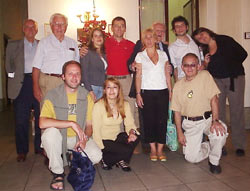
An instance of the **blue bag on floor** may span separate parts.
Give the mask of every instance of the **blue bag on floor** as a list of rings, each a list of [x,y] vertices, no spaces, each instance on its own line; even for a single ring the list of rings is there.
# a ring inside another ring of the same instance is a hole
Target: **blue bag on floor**
[[[172,110],[169,109],[169,116],[167,124],[166,142],[166,144],[171,151],[177,151],[178,147],[178,143],[177,132],[175,124],[173,124],[172,119]]]
[[[72,186],[75,191],[89,191],[94,182],[95,174],[95,169],[92,163],[87,155],[83,150],[79,148],[78,151],[80,150],[80,152],[78,152],[71,150],[73,157],[71,161],[70,172],[67,178],[68,181]]]

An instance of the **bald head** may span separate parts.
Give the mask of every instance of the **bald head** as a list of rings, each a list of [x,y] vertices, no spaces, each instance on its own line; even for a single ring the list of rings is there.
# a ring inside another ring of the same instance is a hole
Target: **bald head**
[[[157,22],[153,24],[152,27],[157,37],[157,42],[165,41],[164,40],[165,36],[166,28],[165,24],[158,22]]]

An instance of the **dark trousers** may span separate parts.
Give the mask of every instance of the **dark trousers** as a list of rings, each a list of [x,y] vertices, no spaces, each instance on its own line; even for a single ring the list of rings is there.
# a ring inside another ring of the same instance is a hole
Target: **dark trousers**
[[[219,95],[219,118],[224,122],[226,122],[226,99],[227,97],[229,102],[230,116],[230,124],[232,132],[231,133],[233,146],[237,149],[245,149],[247,143],[245,126],[244,105],[245,80],[245,75],[241,75],[236,78],[234,78],[234,91],[230,91],[230,78],[219,79],[215,78],[214,79],[218,87],[221,92]]]
[[[126,132],[119,133],[115,141],[111,140],[103,140],[104,148],[102,151],[103,153],[103,159],[106,164],[110,166],[112,166],[118,162],[122,160],[123,160],[128,163],[129,163],[132,156],[134,150],[136,146],[139,142],[139,135],[135,142],[131,142],[129,143],[127,142],[128,136]]]
[[[144,103],[142,110],[141,108],[143,118],[144,130],[144,141],[147,143],[152,143],[156,142],[158,143],[165,144],[166,142],[167,121],[168,117],[169,98],[169,94],[168,89],[163,89],[165,90],[142,90],[141,94],[143,99],[143,103]]]
[[[15,126],[16,148],[18,154],[24,153],[22,154],[24,154],[28,153],[29,149],[29,134],[30,116],[32,107],[34,109],[35,121],[35,134],[34,145],[35,151],[39,151],[41,150],[40,146],[41,142],[41,131],[39,127],[39,122],[40,108],[39,103],[35,98],[33,95],[32,82],[32,78],[31,74],[25,74],[23,85],[18,96],[14,101],[15,122]]]

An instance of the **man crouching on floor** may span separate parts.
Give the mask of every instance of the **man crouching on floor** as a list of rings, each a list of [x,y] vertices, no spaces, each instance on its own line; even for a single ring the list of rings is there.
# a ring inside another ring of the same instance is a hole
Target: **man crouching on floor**
[[[64,83],[53,89],[46,94],[40,116],[40,128],[45,130],[41,138],[43,147],[46,152],[49,159],[49,168],[54,176],[50,186],[51,190],[60,190],[64,189],[64,167],[67,163],[66,156],[67,149],[72,149],[75,147],[80,146],[86,152],[93,164],[98,163],[102,157],[102,152],[91,138],[92,134],[92,128],[91,121],[93,104],[94,104],[86,89],[80,86],[81,76],[81,67],[79,63],[75,61],[69,61],[64,64],[62,74],[62,78]]]
[[[199,71],[199,63],[198,58],[195,54],[189,53],[183,57],[182,64],[182,69],[186,75],[176,83],[173,90],[173,94],[171,104],[171,108],[175,114],[175,122],[177,127],[178,139],[183,146],[183,151],[186,160],[192,163],[197,163],[207,158],[209,158],[210,171],[215,174],[221,173],[221,168],[219,164],[219,161],[221,157],[222,149],[225,143],[228,134],[226,125],[218,119],[218,95],[220,92],[211,75],[206,70]],[[203,134],[208,135],[209,142],[202,142]],[[181,116],[185,117],[181,125]],[[184,129],[184,134],[182,129],[182,128]]]

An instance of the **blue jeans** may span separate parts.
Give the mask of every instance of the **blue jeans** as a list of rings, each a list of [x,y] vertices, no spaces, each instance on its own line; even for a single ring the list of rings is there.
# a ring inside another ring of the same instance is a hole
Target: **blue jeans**
[[[91,85],[91,87],[95,95],[97,100],[101,98],[103,94],[103,88],[104,87],[100,86]]]

